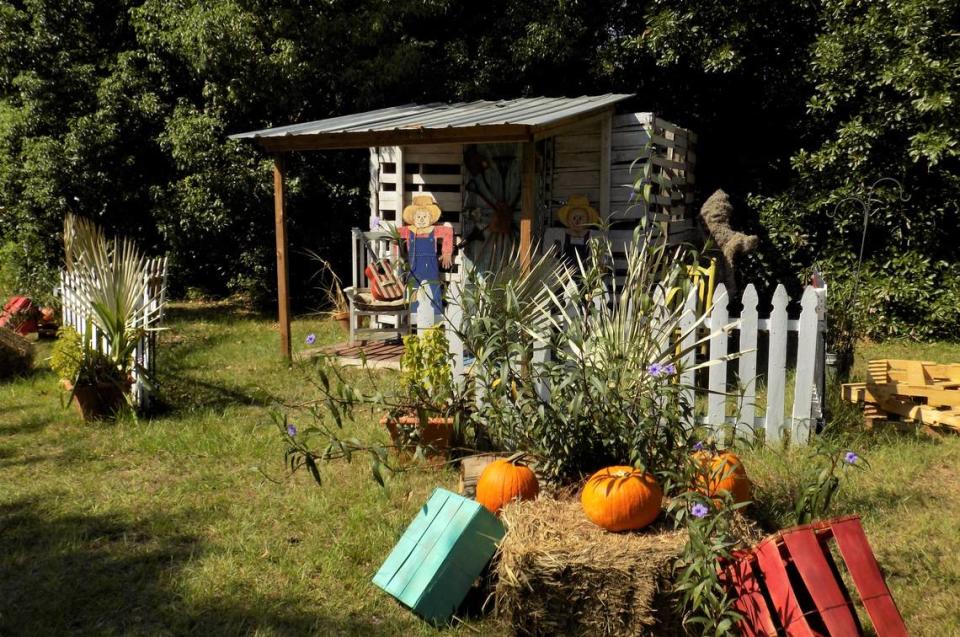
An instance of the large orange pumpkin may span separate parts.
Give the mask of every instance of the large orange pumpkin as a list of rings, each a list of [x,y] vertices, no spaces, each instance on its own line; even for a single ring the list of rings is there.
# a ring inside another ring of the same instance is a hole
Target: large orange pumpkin
[[[716,500],[723,491],[729,492],[737,504],[751,499],[752,484],[747,475],[741,460],[734,453],[727,451],[714,455],[704,452],[694,453],[694,459],[698,466],[698,476],[696,480],[696,487],[699,492]]]
[[[504,505],[514,500],[529,500],[535,498],[539,492],[539,483],[533,471],[527,466],[520,464],[523,454],[516,454],[509,458],[496,460],[487,466],[482,472],[477,482],[476,489],[476,500],[494,514],[498,514]]]
[[[592,522],[605,529],[613,532],[641,529],[654,521],[661,511],[663,492],[656,480],[652,475],[629,466],[615,466],[602,469],[591,476],[586,483],[581,494],[581,502],[586,515]]]

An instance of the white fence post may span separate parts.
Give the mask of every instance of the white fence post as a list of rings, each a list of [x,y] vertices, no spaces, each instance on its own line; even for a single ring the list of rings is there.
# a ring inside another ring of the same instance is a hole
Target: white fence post
[[[711,311],[709,325],[711,333],[709,352],[711,361],[721,360],[728,354],[728,337],[727,328],[729,315],[728,308],[728,295],[724,284],[720,283],[715,289]],[[725,417],[725,409],[727,394],[726,380],[727,372],[727,362],[714,363],[708,370],[708,418],[709,428],[717,435],[722,434]]]
[[[801,300],[801,313],[798,326],[798,343],[794,401],[792,413],[792,439],[798,442],[807,442],[809,435],[811,416],[811,405],[814,382],[815,362],[817,347],[818,318],[817,313],[818,295],[813,287],[807,286]]]
[[[685,300],[683,310],[679,322],[681,333],[681,384],[685,401],[691,410],[695,407],[695,395],[696,373],[693,368],[696,362],[697,336],[697,313],[698,291],[696,287],[692,286]]]
[[[460,385],[463,381],[465,375],[464,370],[464,348],[461,336],[463,318],[462,297],[462,282],[452,282],[448,288],[446,318],[446,333],[449,351],[453,359],[453,374],[454,382]]]
[[[742,298],[743,307],[740,319],[740,350],[741,354],[738,364],[738,379],[743,388],[742,398],[743,402],[740,408],[740,420],[747,426],[742,436],[751,441],[755,432],[757,359],[758,319],[758,295],[754,285],[750,284],[745,288]]]
[[[765,428],[767,442],[775,442],[781,440],[784,418],[785,380],[788,327],[787,307],[789,300],[786,290],[782,284],[777,286],[773,299],[773,306],[769,321],[769,345],[766,419]]]

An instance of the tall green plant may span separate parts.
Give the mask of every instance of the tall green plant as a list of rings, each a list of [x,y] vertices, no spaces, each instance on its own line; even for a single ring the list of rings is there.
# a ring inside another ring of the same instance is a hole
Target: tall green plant
[[[146,259],[132,241],[126,238],[107,239],[102,230],[89,220],[67,213],[64,226],[64,243],[66,267],[80,282],[76,292],[80,296],[80,304],[88,310],[89,319],[101,332],[109,345],[109,352],[104,352],[123,379],[135,364],[133,354],[139,342],[147,331],[154,329],[163,311],[161,299],[154,299],[155,303],[145,304],[144,300],[148,298],[151,284]]]
[[[619,284],[613,272],[614,256],[610,242],[600,238],[590,241],[590,258],[572,265],[544,260],[526,274],[513,277],[477,277],[465,288],[463,341],[477,357],[471,372],[479,398],[472,420],[476,428],[485,430],[500,447],[524,449],[538,456],[542,472],[558,480],[571,480],[605,465],[627,461],[657,474],[679,466],[693,432],[690,425],[693,406],[678,380],[686,350],[675,343],[698,328],[704,316],[690,317],[692,326],[681,330],[682,307],[670,308],[662,301],[669,289],[686,287],[684,252],[647,239],[639,228],[626,254],[626,272]],[[516,290],[530,290],[524,298]]]

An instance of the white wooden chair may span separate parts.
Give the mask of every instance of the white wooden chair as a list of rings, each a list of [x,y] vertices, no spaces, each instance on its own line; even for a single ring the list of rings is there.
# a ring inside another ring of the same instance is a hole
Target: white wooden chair
[[[381,231],[365,232],[357,228],[352,228],[352,285],[343,290],[349,302],[350,344],[361,341],[397,338],[410,333],[410,303],[406,298],[395,301],[383,301],[375,300],[368,285],[365,270],[372,260],[367,244],[376,252],[378,257],[396,266],[396,257],[393,248],[394,241],[390,233]],[[369,326],[361,328],[360,324],[362,317],[368,317]]]

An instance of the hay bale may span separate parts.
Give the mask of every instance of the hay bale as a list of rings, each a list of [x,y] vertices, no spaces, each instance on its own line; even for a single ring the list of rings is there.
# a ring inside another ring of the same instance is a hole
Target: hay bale
[[[32,365],[33,353],[31,344],[24,338],[6,327],[0,327],[0,379],[28,372]]]
[[[672,622],[669,604],[657,604],[655,599],[669,576],[670,565],[686,541],[686,532],[673,530],[660,523],[636,533],[611,533],[598,528],[586,518],[578,501],[543,498],[534,501],[511,504],[500,515],[508,530],[501,544],[497,567],[496,609],[498,616],[521,635],[631,635],[664,634],[656,627]]]

